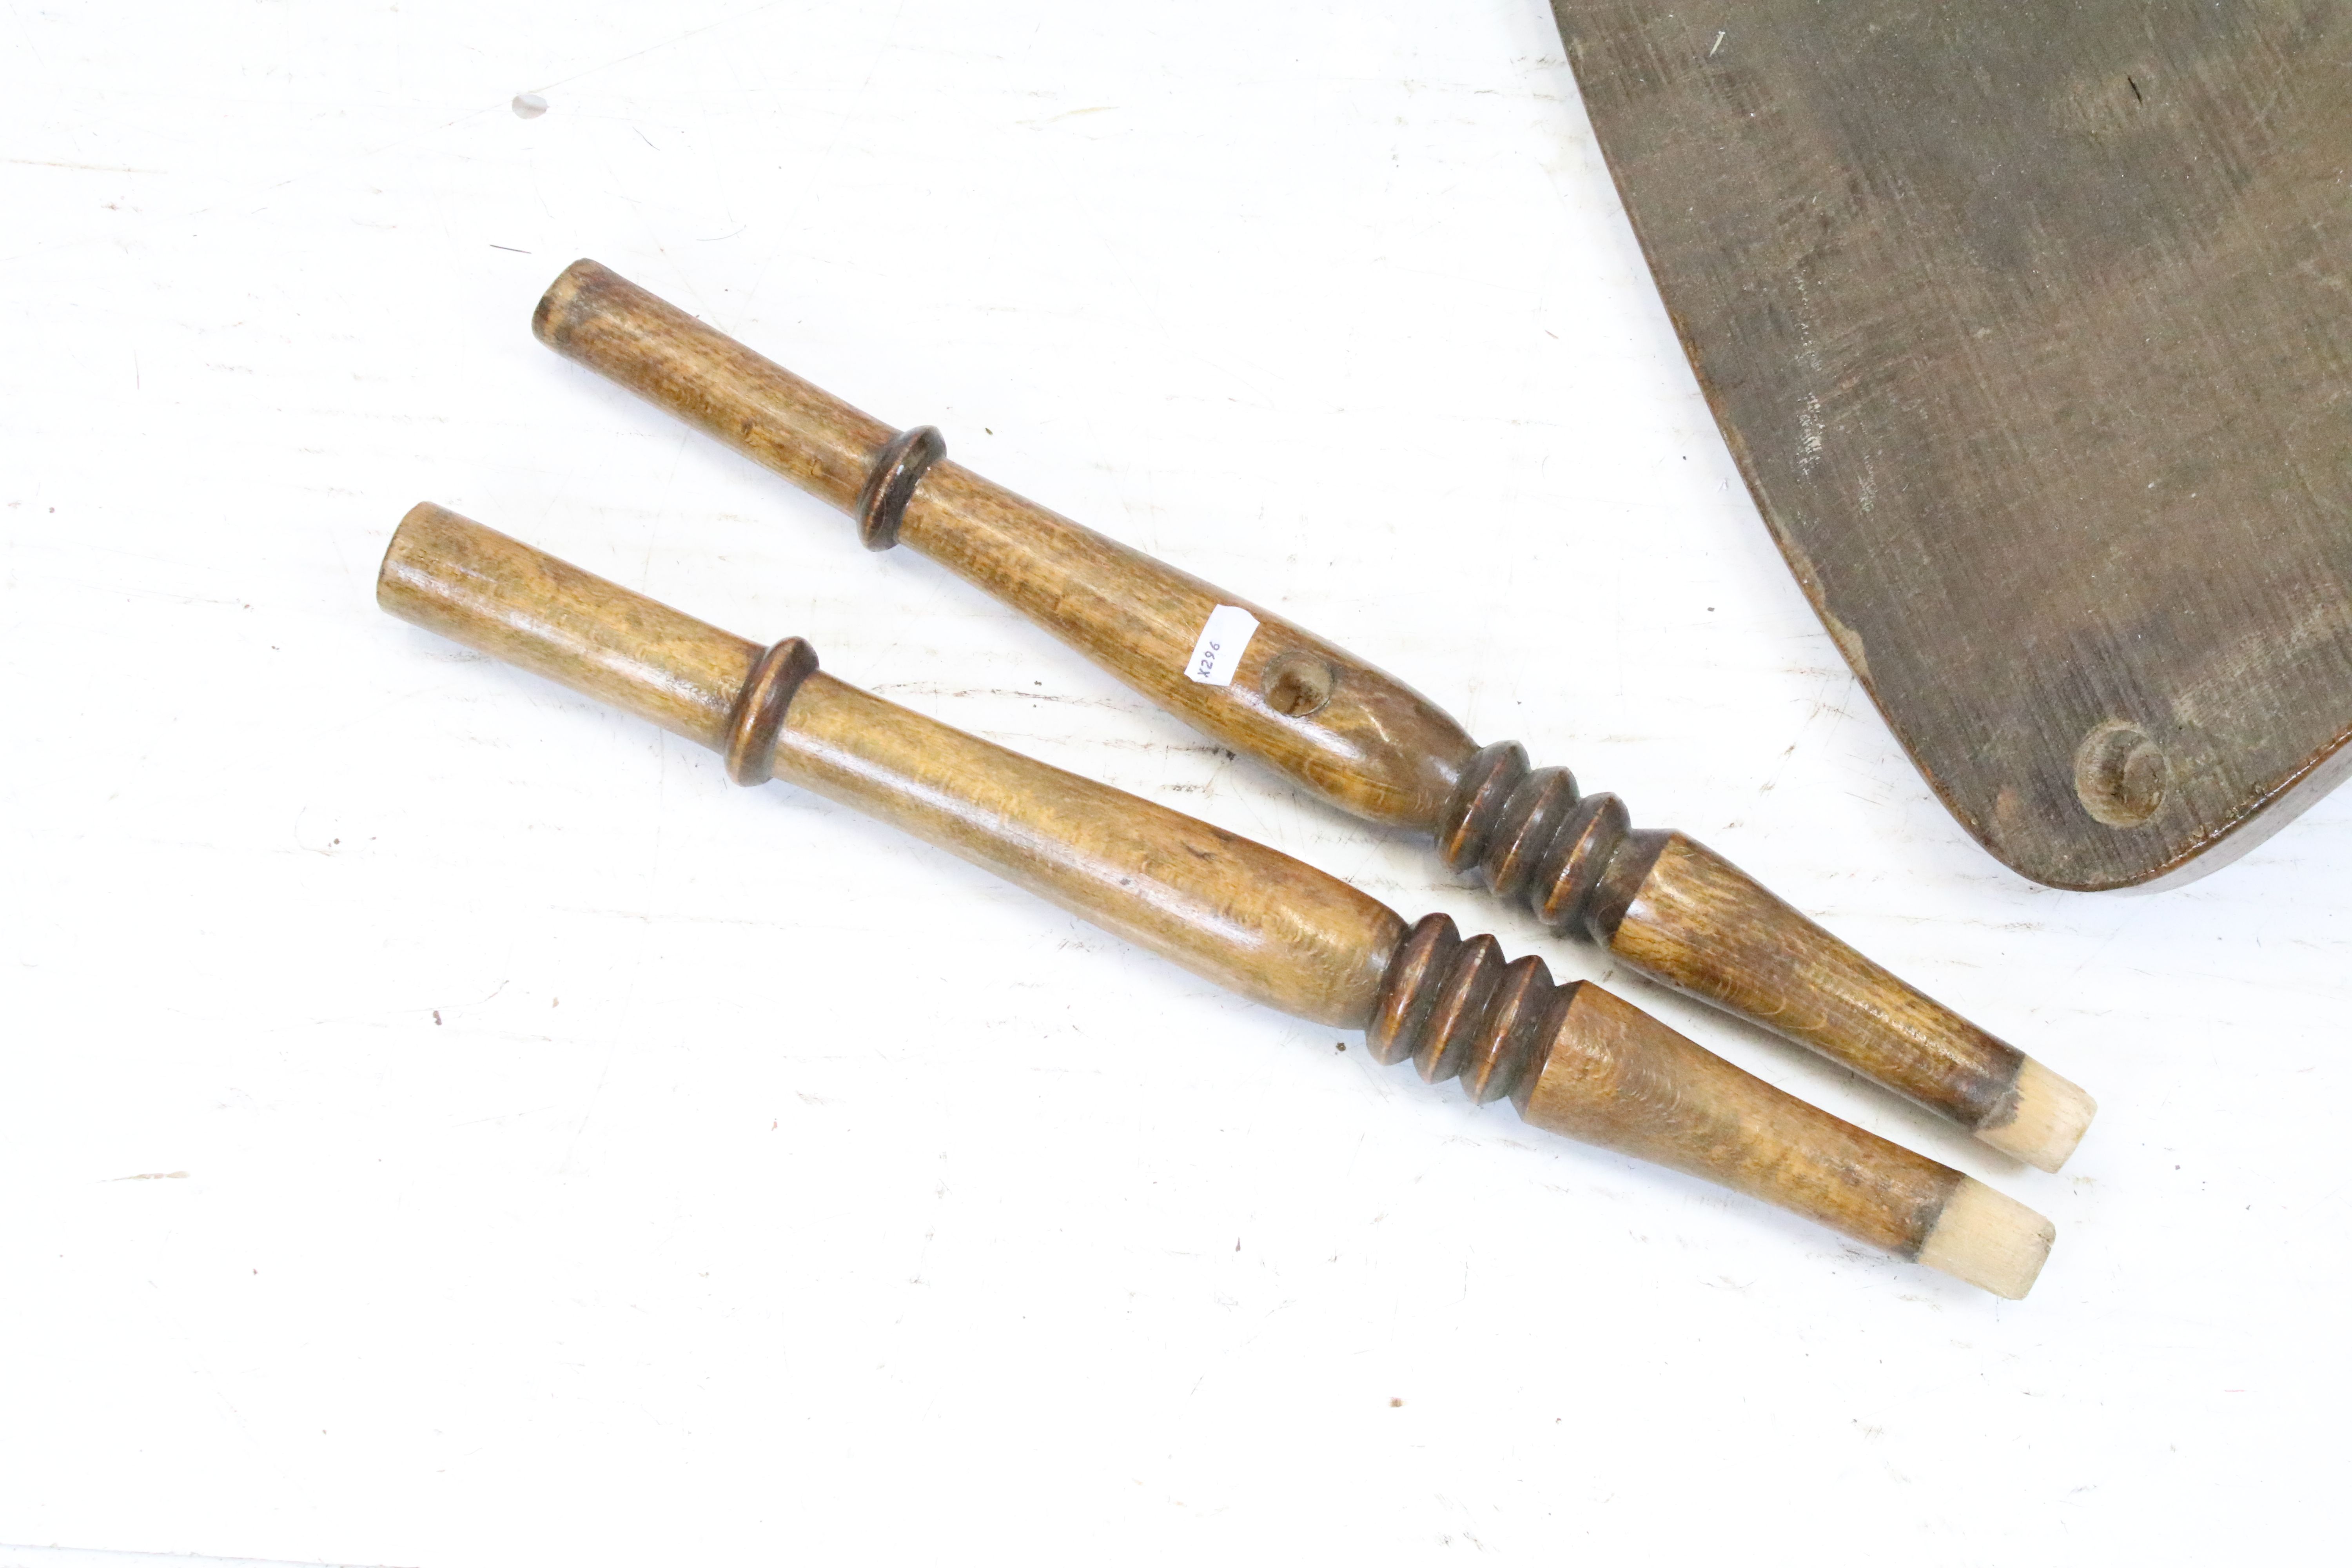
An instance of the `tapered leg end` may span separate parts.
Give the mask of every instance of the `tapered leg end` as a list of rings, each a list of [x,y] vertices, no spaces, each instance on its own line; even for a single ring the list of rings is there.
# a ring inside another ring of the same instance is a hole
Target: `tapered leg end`
[[[1998,1126],[1979,1130],[1976,1134],[1982,1142],[2046,1172],[2056,1172],[2073,1153],[2096,1112],[2095,1101],[2077,1086],[2028,1057],[2015,1079],[2016,1114]]]
[[[2011,1300],[2021,1300],[2030,1290],[2045,1261],[2055,1237],[2055,1226],[2041,1215],[1972,1178],[1963,1178],[1948,1197],[1916,1257],[1917,1262]]]

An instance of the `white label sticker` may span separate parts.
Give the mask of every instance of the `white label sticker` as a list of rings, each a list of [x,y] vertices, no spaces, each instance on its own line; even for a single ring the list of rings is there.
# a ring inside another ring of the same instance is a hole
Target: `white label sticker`
[[[1186,675],[1195,682],[1229,687],[1245,651],[1260,623],[1247,611],[1238,606],[1221,605],[1214,607],[1201,632],[1185,668]]]

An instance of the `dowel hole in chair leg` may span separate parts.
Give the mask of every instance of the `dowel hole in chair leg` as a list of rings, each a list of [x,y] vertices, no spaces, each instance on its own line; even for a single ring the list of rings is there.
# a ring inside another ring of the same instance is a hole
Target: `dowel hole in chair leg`
[[[1268,705],[1282,715],[1304,718],[1326,705],[1336,684],[1336,675],[1325,661],[1312,654],[1295,652],[1282,656],[1268,666],[1261,686]]]

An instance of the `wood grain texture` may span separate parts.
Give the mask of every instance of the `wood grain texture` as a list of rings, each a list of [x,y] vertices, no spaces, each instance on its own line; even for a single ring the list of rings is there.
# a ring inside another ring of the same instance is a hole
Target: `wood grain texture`
[[[1286,855],[1185,816],[978,739],[845,685],[820,670],[804,683],[778,737],[776,775],[866,813],[983,867],[1129,941],[1255,1002],[1334,1027],[1359,1028],[1369,1019],[1389,955],[1404,931],[1402,921],[1374,899]]]
[[[1576,986],[1553,1033],[1542,1072],[1526,1080],[1514,1100],[1530,1124],[1649,1160],[1772,1202],[1866,1244],[1916,1258],[1947,1203],[1966,1179],[1960,1173],[1796,1100],[1699,1047],[1596,984]]]
[[[2091,1114],[2091,1100],[2054,1071],[2039,1075],[2062,1105],[2021,1107],[2015,1087],[2025,1056],[1916,992],[1687,839],[1668,879],[1652,884],[1669,835],[1636,831],[1613,795],[1583,795],[1565,768],[1534,769],[1516,742],[1478,748],[1456,722],[1405,683],[1262,608],[1069,521],[945,460],[931,461],[910,489],[885,484],[917,444],[587,259],[559,276],[533,316],[541,340],[698,425],[860,519],[861,537],[903,541],[1013,607],[1157,702],[1357,816],[1433,834],[1449,868],[1475,871],[1500,896],[1525,903],[1550,929],[1592,939],[1644,973],[1741,1015],[1883,1083],[2028,1162],[2053,1170],[2070,1154]],[[1184,667],[1218,605],[1244,607],[1258,621],[1228,684],[1193,679]],[[871,503],[886,489],[908,498],[877,530]],[[1702,858],[1715,872],[1706,889],[1691,879]],[[849,460],[861,442],[867,468],[861,479]],[[1640,903],[1646,913],[1623,930],[1626,911]],[[2049,1131],[2020,1142],[2017,1128]]]
[[[1734,1012],[1771,1017],[1776,1030],[1796,1040],[1823,1042],[1816,1048],[1980,1134],[2017,1120],[2016,1082],[2026,1056],[1921,994],[1793,910],[1703,845],[1678,833],[1668,836],[1607,944],[1610,951],[1650,973],[1675,976],[1683,989]]]
[[[1240,749],[1271,758],[1318,794],[1370,821],[1431,830],[1476,746],[1454,721],[1410,687],[1282,618],[995,485],[949,459],[932,464],[906,507],[896,538],[1010,605],[1169,709]],[[556,279],[533,314],[534,331],[555,350],[609,376],[854,516],[871,472],[898,433],[592,261],[580,260]],[[1246,608],[1260,624],[1229,687],[1193,682],[1183,671],[1203,624],[1219,603]]]
[[[1292,858],[1166,808],[994,745],[809,670],[802,673],[776,727],[769,768],[777,775],[858,809],[987,868],[1129,941],[1255,1001],[1335,1027],[1360,1027],[1367,1021],[1404,922],[1374,899]],[[413,509],[394,536],[379,576],[378,603],[390,613],[620,708],[723,754],[744,693],[763,664],[761,648],[429,502]]]
[[[1529,770],[1522,749],[1507,742],[1480,752],[1439,842],[1451,866],[1475,870],[1494,892],[1525,904],[1549,928],[1580,933],[1646,973],[1803,1044],[1982,1135],[2015,1123],[2019,1109],[2015,1085],[2027,1058],[1859,954],[1698,842],[1680,833],[1632,830],[1625,808],[1612,795],[1582,795],[1564,769]]]
[[[737,699],[761,656],[761,647],[640,595],[625,594],[608,582],[431,502],[413,507],[395,531],[378,574],[377,603],[394,616],[644,718],[670,732],[716,751],[723,751]]]
[[[2216,5],[2184,0],[2093,0],[2060,7],[1991,6],[1978,0],[1870,0],[1829,13],[1811,0],[1759,0],[1721,16],[1644,0],[1555,0],[1554,9],[1599,140],[1700,381],[1771,531],[1816,611],[1939,797],[1984,847],[2028,878],[2062,888],[2108,889],[2210,870],[2275,829],[2352,768],[2352,218],[2343,186],[2352,132],[2352,7],[2299,0]]]
[[[1556,985],[1539,958],[1507,963],[1491,935],[1463,940],[1451,918],[1433,914],[1416,924],[1391,963],[1367,1041],[1380,1061],[1412,1060],[1427,1081],[1459,1077],[1475,1101],[1507,1095],[1529,1124],[1657,1163],[1783,1207],[1863,1243],[1913,1258],[2014,1299],[2029,1289],[2055,1237],[2049,1223],[1951,1169],[1797,1100],[1716,1056],[1591,982]],[[1952,1211],[1972,1223],[1948,1228],[1944,1218]]]
[[[1531,1122],[1699,1174],[1906,1258],[1927,1254],[1948,1201],[1967,1186],[1961,1174],[1852,1127],[1738,1071],[1594,985],[1555,986],[1540,959],[1505,964],[1491,936],[1463,942],[1449,918],[1433,915],[1412,929],[1379,900],[1279,852],[938,723],[832,679],[797,638],[760,649],[451,512],[427,504],[411,510],[385,553],[378,600],[389,612],[609,701],[733,756],[746,732],[773,736],[766,766],[730,766],[744,783],[773,773],[865,812],[998,874],[1118,935],[1255,1001],[1331,1026],[1362,1026],[1381,1060],[1412,1059],[1430,1081],[1460,1076],[1476,1100],[1509,1094]],[[1938,1266],[1988,1288],[2020,1292],[2031,1279],[1974,1268],[1984,1245],[1971,1240]],[[1992,1226],[2000,1246],[2017,1243],[2016,1226]]]
[[[1701,844],[1677,832],[1633,829],[1624,805],[1610,794],[1582,795],[1567,769],[1530,769],[1522,748],[1510,742],[1483,749],[1472,762],[1438,837],[1449,867],[1474,871],[1498,895],[1523,903],[1549,928],[1585,936],[1643,973],[1769,1028],[1960,1124],[1984,1142],[2044,1170],[2057,1170],[2074,1152],[2095,1111],[2095,1103],[2075,1085],[1873,963]]]
[[[544,293],[534,311],[531,329],[541,341],[651,400],[846,512],[854,510],[876,458],[898,433],[591,260],[569,267]]]

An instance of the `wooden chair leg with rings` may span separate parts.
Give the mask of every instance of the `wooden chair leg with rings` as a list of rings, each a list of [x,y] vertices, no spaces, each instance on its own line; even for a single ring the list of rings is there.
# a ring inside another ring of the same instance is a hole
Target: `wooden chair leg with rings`
[[[2008,1297],[2024,1295],[2055,1234],[2047,1220],[1982,1184],[1799,1100],[1709,1053],[1591,983],[1555,984],[1539,958],[1506,962],[1491,936],[1463,937],[1443,915],[1410,924],[1370,896],[1277,851],[947,727],[835,680],[795,637],[761,648],[429,503],[412,510],[394,537],[378,579],[378,602],[392,614],[625,709],[721,753],[738,783],[784,779],[900,826],[1249,998],[1322,1024],[1361,1030],[1382,1062],[1410,1061],[1431,1082],[1457,1078],[1478,1102],[1507,1097],[1530,1123],[1696,1174]]]
[[[1565,768],[1535,768],[1515,742],[1481,747],[1449,716],[1405,683],[1276,615],[1026,500],[949,460],[936,429],[897,432],[590,260],[561,275],[537,307],[533,329],[548,345],[628,387],[853,515],[869,549],[908,545],[1011,605],[1164,708],[1357,816],[1431,835],[1447,864],[1528,908],[1550,929],[1594,942],[1631,967],[1801,1044],[1967,1129],[1989,1145],[2047,1171],[2058,1169],[2078,1143],[2096,1108],[2078,1086],[1876,965],[1696,840],[1676,831],[1635,829],[1615,795],[1583,793]],[[1192,662],[1218,620],[1237,630],[1207,679]]]

